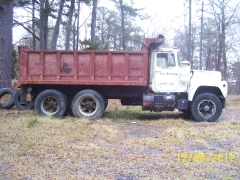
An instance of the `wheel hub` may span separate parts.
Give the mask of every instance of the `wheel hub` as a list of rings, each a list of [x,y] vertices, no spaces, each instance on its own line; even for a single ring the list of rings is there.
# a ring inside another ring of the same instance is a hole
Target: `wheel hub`
[[[58,101],[53,97],[49,97],[45,98],[42,102],[42,110],[45,114],[52,115],[56,112],[57,112],[58,108],[59,108]]]
[[[216,106],[214,102],[210,100],[205,100],[207,99],[200,101],[198,105],[198,112],[201,116],[207,118],[205,117],[210,117],[214,114],[216,110]]]
[[[48,102],[47,104],[47,108],[51,108],[50,109],[54,107],[54,103],[52,102]]]
[[[92,114],[96,111],[97,107],[96,109],[96,102],[95,98],[91,97],[86,97],[80,100],[80,110],[84,115],[88,116]]]
[[[205,106],[204,109],[206,112],[210,110],[210,107],[209,106]]]
[[[85,105],[86,108],[91,108],[92,106],[93,105],[89,102],[88,101]]]

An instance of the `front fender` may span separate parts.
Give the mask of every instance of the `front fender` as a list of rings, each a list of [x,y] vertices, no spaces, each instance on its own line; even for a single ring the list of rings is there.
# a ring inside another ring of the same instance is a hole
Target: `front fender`
[[[188,90],[188,100],[191,101],[192,101],[195,95],[203,92],[207,92],[212,93],[220,97],[220,96],[225,98],[227,95],[228,89],[228,85],[226,81],[221,81],[220,78],[207,77],[203,77],[203,75],[200,79],[199,76],[195,76],[197,77],[192,77],[191,81],[189,82],[187,92]],[[218,80],[219,78],[219,82]]]

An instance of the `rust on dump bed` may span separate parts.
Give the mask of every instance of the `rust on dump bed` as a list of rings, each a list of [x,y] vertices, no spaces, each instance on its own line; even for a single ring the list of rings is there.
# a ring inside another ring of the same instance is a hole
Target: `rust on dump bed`
[[[135,86],[147,86],[148,78],[148,52],[147,50],[152,43],[159,45],[163,42],[161,39],[151,38],[149,39],[145,39],[141,51],[132,52],[124,51],[76,51],[54,50],[33,50],[26,46],[19,46],[19,77],[18,81],[14,86],[15,90],[23,84],[31,85],[32,84],[42,84],[75,85],[112,85]]]

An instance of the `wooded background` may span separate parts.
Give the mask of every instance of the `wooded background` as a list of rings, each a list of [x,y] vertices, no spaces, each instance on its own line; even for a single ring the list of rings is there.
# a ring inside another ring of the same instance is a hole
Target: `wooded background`
[[[168,32],[170,27],[151,17],[149,12],[135,4],[141,2],[134,0],[105,0],[107,3],[103,6],[99,6],[99,2],[104,0],[8,0],[0,0],[0,88],[5,87],[11,87],[11,78],[17,78],[17,65],[16,50],[18,45],[22,44],[30,46],[33,49],[55,49],[78,50],[90,49],[107,50],[115,50],[119,51],[124,50],[131,51],[140,50],[143,38],[147,37],[156,37],[160,33],[164,35]],[[209,0],[203,2],[199,0],[182,0],[182,5],[186,10],[177,16],[183,17],[181,22],[174,27],[172,37],[166,37],[166,41],[165,46],[177,46],[181,51],[183,59],[190,60],[192,69],[211,70],[221,71],[223,78],[229,82],[229,94],[240,94],[240,88],[239,84],[240,80],[240,16],[240,3],[236,0]],[[12,28],[20,26],[26,31],[16,44],[12,44]],[[147,30],[143,27],[138,26],[138,21],[151,21],[152,27]],[[192,6],[198,7],[193,10],[200,11],[200,17],[194,17]],[[164,1],[159,1],[155,4],[160,7],[159,12],[164,6]],[[86,13],[84,17],[81,17],[82,12]],[[114,4],[114,8],[108,4]],[[161,25],[161,29],[155,28]]]

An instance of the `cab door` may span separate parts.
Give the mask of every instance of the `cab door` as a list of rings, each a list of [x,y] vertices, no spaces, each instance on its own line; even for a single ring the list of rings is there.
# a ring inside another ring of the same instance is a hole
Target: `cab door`
[[[173,92],[177,90],[178,89],[179,77],[179,69],[177,65],[175,53],[173,52],[158,52],[155,54],[154,71],[153,91],[158,92]]]

